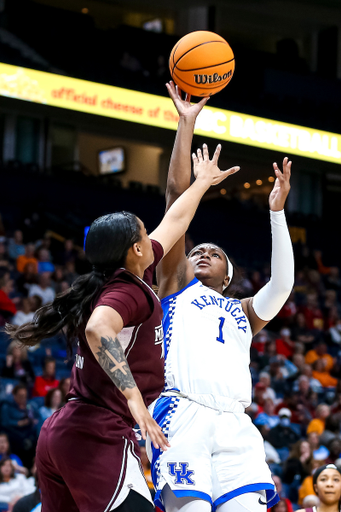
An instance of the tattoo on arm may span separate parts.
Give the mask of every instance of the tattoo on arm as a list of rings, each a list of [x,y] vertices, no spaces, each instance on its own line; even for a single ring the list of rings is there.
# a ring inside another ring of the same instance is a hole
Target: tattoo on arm
[[[131,372],[122,347],[118,339],[116,337],[114,340],[110,337],[101,337],[101,344],[97,353],[99,363],[114,383],[118,389],[122,392],[126,389],[130,389],[136,387],[135,381]]]

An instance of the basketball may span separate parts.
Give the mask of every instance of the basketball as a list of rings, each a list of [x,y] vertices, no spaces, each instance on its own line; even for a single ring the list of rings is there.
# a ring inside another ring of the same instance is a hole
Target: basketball
[[[215,33],[208,31],[196,31],[188,34],[181,38],[172,49],[170,56],[169,63],[170,73],[174,82],[177,84],[180,89],[194,96],[210,96],[222,90],[231,80],[234,72],[235,62],[233,51],[225,39]]]

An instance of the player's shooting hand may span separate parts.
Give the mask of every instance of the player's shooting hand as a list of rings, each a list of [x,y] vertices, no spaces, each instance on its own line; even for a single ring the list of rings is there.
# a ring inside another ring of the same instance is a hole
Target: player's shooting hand
[[[285,202],[289,193],[290,189],[290,183],[291,169],[292,163],[286,156],[283,161],[283,171],[282,173],[275,162],[273,166],[276,177],[273,189],[270,194],[269,199],[269,204],[270,210],[275,211],[280,211],[284,209]]]
[[[186,93],[185,100],[182,99],[182,91],[175,85],[173,81],[170,81],[166,86],[169,94],[175,106],[180,117],[182,117],[195,120],[198,115],[207,102],[210,97],[205,97],[195,104],[191,104],[190,100],[192,96]]]
[[[219,144],[216,149],[214,154],[212,160],[209,159],[209,155],[208,148],[206,144],[203,145],[203,150],[198,149],[196,155],[194,152],[192,156],[193,162],[193,168],[194,174],[196,179],[208,180],[210,183],[210,185],[216,185],[220,183],[229,176],[239,171],[240,167],[236,166],[229,169],[225,171],[221,171],[218,166],[218,160],[220,155],[221,149],[221,145]]]
[[[146,441],[146,436],[148,432],[150,438],[152,443],[157,450],[160,447],[164,452],[170,446],[160,427],[151,416],[144,403],[140,394],[140,397],[136,397],[126,400],[130,411],[136,422],[139,426],[141,431],[142,438]]]

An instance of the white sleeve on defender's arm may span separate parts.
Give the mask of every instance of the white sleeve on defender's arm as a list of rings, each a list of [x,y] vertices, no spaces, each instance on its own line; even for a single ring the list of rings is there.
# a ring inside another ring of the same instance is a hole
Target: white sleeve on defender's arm
[[[270,211],[272,239],[271,276],[270,281],[262,288],[257,292],[253,299],[252,306],[257,316],[264,321],[269,321],[276,316],[287,300],[292,290],[294,283],[294,258],[292,245],[286,221],[284,210],[275,212]]]

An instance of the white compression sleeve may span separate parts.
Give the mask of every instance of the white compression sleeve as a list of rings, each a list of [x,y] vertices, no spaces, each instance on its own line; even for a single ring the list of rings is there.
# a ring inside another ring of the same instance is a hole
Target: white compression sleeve
[[[272,238],[271,280],[262,288],[257,293],[253,299],[252,306],[257,316],[264,321],[269,321],[274,318],[283,306],[290,294],[294,284],[294,261],[292,245],[286,221],[284,210],[276,212],[270,211]]]

